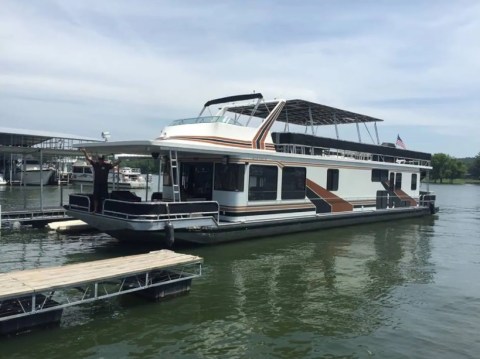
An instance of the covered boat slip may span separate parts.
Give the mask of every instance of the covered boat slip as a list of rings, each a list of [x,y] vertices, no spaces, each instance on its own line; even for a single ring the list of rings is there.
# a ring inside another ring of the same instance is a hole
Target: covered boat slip
[[[14,329],[42,324],[54,320],[59,320],[63,308],[133,292],[145,291],[155,288],[161,288],[162,292],[156,292],[156,298],[188,290],[192,279],[201,275],[202,258],[196,256],[176,253],[168,250],[161,250],[145,254],[122,257],[68,265],[59,267],[41,268],[0,274],[0,328],[3,335]],[[35,315],[31,322],[25,321],[10,322],[30,315]],[[43,313],[57,311],[57,313],[47,317]],[[39,316],[44,315],[41,324],[38,320]],[[183,288],[179,283],[184,283]]]

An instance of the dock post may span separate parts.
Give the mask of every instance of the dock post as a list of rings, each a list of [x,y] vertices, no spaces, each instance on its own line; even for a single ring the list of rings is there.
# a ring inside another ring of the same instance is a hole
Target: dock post
[[[60,206],[63,207],[63,186],[62,181],[59,182],[60,190]]]

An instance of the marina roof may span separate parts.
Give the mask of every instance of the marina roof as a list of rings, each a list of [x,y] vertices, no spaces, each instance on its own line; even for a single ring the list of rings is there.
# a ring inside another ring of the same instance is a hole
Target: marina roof
[[[76,135],[66,134],[53,132],[33,130],[23,129],[8,128],[4,127],[0,127],[0,145],[7,146],[33,146],[52,139],[55,138],[60,139],[84,141],[101,141],[96,138],[91,138],[83,137]]]
[[[101,142],[101,140],[97,139],[68,134],[44,131],[0,127],[0,155],[7,154],[28,154],[36,153],[41,150],[44,155],[78,155],[78,149],[72,146],[87,143]]]
[[[294,98],[293,100],[287,100],[285,105],[277,120],[281,122],[287,122],[290,124],[302,125],[304,126],[313,124],[314,126],[323,125],[346,124],[383,121],[383,120],[368,116],[332,107]],[[254,114],[255,117],[266,118],[270,113],[278,102],[274,101],[262,104],[257,108]],[[229,107],[228,111],[245,115],[250,114],[256,105],[252,104],[250,105]]]

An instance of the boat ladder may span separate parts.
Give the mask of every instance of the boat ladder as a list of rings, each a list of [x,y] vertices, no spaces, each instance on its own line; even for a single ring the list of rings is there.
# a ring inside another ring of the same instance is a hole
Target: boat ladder
[[[178,156],[177,151],[173,150],[169,150],[170,158],[170,172],[172,181],[173,197],[173,202],[181,202],[180,187],[179,175],[178,160]]]

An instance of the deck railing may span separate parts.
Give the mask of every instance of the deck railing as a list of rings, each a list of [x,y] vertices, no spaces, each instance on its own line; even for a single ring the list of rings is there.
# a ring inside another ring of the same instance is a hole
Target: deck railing
[[[101,214],[108,216],[132,220],[162,220],[188,218],[209,217],[213,217],[218,223],[219,217],[219,204],[215,201],[175,202],[142,202],[111,199],[107,199],[103,201]],[[69,209],[89,212],[92,210],[90,196],[83,194],[70,194]]]
[[[276,151],[278,152],[299,154],[325,157],[332,158],[332,157],[346,159],[352,159],[368,161],[397,163],[402,164],[408,164],[420,166],[430,166],[430,161],[419,159],[396,156],[390,156],[382,154],[363,152],[339,149],[322,147],[317,147],[298,144],[281,144],[275,144]]]

